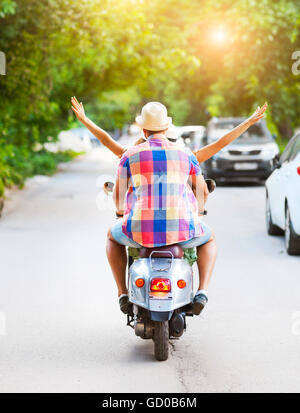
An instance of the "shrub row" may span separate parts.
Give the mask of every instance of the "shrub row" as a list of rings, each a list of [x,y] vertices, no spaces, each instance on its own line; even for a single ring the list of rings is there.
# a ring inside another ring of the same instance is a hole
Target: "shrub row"
[[[0,197],[4,196],[5,187],[9,188],[15,186],[22,188],[26,179],[35,175],[52,175],[56,170],[57,164],[61,162],[68,162],[78,154],[72,151],[59,152],[57,153],[49,152],[43,149],[39,151],[35,152],[24,146],[17,147],[12,145],[6,145],[0,149]]]

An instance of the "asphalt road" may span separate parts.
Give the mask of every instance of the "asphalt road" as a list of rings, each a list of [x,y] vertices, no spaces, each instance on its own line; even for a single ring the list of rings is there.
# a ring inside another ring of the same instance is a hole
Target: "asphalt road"
[[[64,166],[59,173],[50,178],[33,178],[24,190],[10,195],[3,217],[0,221],[0,392],[259,392],[300,391],[300,257],[288,257],[284,251],[283,238],[267,237],[264,223],[264,188],[260,186],[219,187],[209,200],[207,221],[214,228],[219,248],[217,264],[210,291],[209,303],[202,316],[189,319],[187,331],[179,341],[173,342],[171,355],[167,362],[154,361],[152,340],[142,341],[126,326],[125,317],[119,312],[114,284],[105,256],[106,230],[114,218],[112,207],[109,201],[101,211],[102,201],[98,194],[103,174],[112,174],[116,165],[111,155],[102,149]]]

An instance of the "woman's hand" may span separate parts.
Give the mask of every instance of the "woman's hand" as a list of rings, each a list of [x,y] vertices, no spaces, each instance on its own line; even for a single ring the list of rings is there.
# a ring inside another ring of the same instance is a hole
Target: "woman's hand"
[[[72,108],[72,109],[75,114],[77,118],[80,122],[84,123],[86,119],[86,117],[83,105],[77,101],[76,97],[75,96],[71,98]]]
[[[220,150],[228,145],[243,134],[250,127],[264,117],[268,105],[266,102],[262,107],[258,107],[254,114],[231,131],[216,141],[211,143],[210,144],[199,149],[195,154],[199,163],[204,162],[220,151]]]
[[[83,123],[83,124],[99,141],[116,155],[120,158],[126,149],[112,138],[109,134],[99,127],[88,118],[85,114],[84,108],[81,102],[80,104],[74,95],[71,99],[72,109],[76,116],[79,121]]]
[[[252,116],[250,116],[247,120],[247,122],[251,125],[255,124],[257,122],[261,119],[265,117],[264,116],[268,106],[267,101],[262,107],[258,107]]]

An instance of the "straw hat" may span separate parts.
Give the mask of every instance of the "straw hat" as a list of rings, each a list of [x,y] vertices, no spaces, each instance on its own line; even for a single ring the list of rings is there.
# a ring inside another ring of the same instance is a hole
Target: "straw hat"
[[[143,107],[140,115],[136,117],[136,122],[141,128],[146,129],[152,131],[161,131],[169,128],[172,123],[172,118],[168,116],[167,110],[165,106],[158,102],[149,102]]]

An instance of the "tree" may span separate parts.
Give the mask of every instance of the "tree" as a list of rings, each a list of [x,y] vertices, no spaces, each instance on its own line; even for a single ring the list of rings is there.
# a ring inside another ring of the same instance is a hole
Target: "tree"
[[[60,130],[69,126],[72,115],[70,111],[70,96],[76,95],[86,104],[97,122],[108,128],[119,127],[133,119],[139,106],[149,100],[160,100],[166,103],[176,124],[190,123],[203,125],[210,116],[245,115],[266,99],[270,103],[269,124],[283,135],[289,137],[298,125],[300,114],[300,77],[292,73],[292,53],[300,48],[300,3],[293,0],[202,0],[102,0],[98,2],[91,0],[0,0],[0,50],[5,52],[7,61],[7,76],[0,76],[0,148],[0,166],[4,170],[17,148],[20,153],[30,152],[36,142],[44,142]]]
[[[223,0],[212,1],[208,0],[203,7],[201,21],[196,24],[191,31],[190,36],[193,53],[201,58],[202,64],[198,78],[194,78],[191,88],[196,91],[196,101],[202,101],[212,115],[236,115],[247,114],[252,107],[266,100],[270,103],[270,113],[273,120],[283,135],[290,136],[294,127],[299,126],[300,104],[300,76],[294,76],[291,69],[292,63],[291,56],[295,50],[300,50],[299,28],[300,24],[300,3],[287,0],[274,2],[269,0],[237,0],[233,1]],[[225,34],[223,41],[214,41],[211,36],[218,29],[224,30]]]

